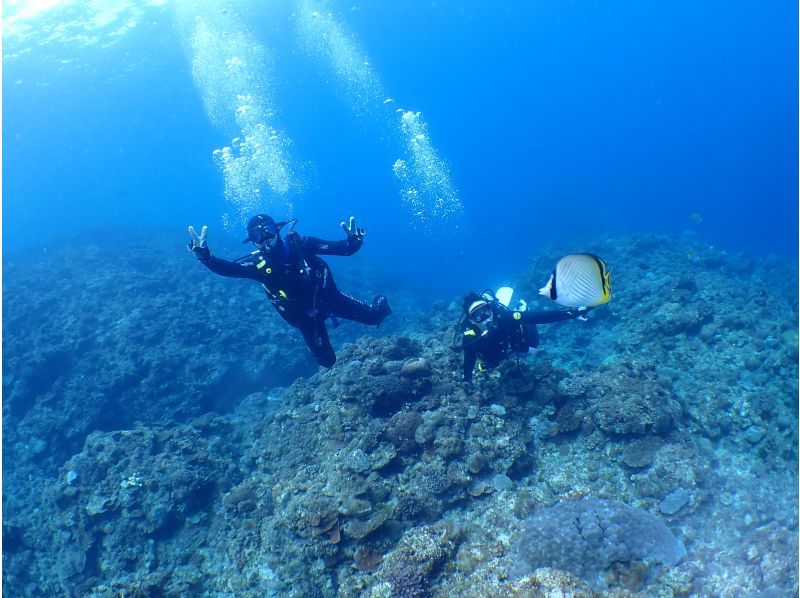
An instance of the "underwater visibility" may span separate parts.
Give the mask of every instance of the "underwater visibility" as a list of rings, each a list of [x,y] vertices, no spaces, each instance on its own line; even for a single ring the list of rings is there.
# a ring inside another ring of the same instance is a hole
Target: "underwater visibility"
[[[100,2],[3,0],[2,591],[9,596],[585,597],[798,596],[798,8],[788,3],[695,3],[422,1],[357,3],[334,0],[111,0]]]

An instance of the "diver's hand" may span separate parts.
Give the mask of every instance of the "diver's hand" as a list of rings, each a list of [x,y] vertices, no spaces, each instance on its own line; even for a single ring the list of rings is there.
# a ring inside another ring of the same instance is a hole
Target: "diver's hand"
[[[210,251],[207,245],[206,236],[207,238],[208,227],[204,225],[201,230],[200,235],[197,234],[193,226],[189,225],[188,230],[191,237],[190,241],[187,245],[187,249],[193,252],[200,261],[206,261],[210,256]]]
[[[587,321],[586,314],[594,308],[592,307],[583,306],[575,310],[570,310],[569,313],[575,318],[582,321]]]
[[[365,234],[365,229],[356,227],[355,217],[351,216],[349,220],[349,227],[344,221],[339,224],[348,237],[348,240],[353,237],[359,241],[363,241]]]

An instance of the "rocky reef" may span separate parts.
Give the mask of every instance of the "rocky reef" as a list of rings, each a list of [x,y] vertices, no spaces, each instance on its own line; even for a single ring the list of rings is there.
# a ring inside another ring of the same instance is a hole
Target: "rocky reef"
[[[578,596],[797,595],[797,498],[797,267],[776,260],[735,256],[683,239],[635,236],[599,239],[589,248],[611,264],[614,299],[581,321],[541,326],[542,348],[519,363],[511,359],[467,385],[460,381],[461,356],[451,342],[461,300],[420,307],[409,285],[382,283],[379,270],[368,273],[374,285],[391,296],[396,315],[377,331],[352,326],[336,332],[339,361],[330,371],[313,367],[298,336],[267,313],[257,289],[208,276],[180,261],[155,261],[150,244],[127,249],[132,262],[115,264],[101,247],[74,249],[62,263],[76,292],[40,282],[50,266],[46,260],[6,265],[10,284],[4,287],[3,415],[4,419],[3,588],[9,595],[152,596],[156,595],[317,596]],[[557,258],[575,248],[552,247],[536,256],[515,284],[530,302]],[[334,268],[341,288],[356,287],[347,268]],[[254,333],[247,318],[255,314],[268,324]]]

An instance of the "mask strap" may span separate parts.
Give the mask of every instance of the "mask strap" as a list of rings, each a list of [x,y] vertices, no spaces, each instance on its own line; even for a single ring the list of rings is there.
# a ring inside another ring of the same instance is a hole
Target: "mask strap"
[[[297,217],[292,219],[285,221],[280,222],[276,224],[277,230],[279,233],[285,225],[290,225],[289,232],[293,231],[298,221]]]

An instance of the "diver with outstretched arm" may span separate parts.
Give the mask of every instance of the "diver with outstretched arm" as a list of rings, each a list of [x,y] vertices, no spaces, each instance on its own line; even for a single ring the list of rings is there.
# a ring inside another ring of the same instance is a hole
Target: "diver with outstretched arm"
[[[542,311],[512,310],[499,301],[489,291],[482,294],[471,293],[466,296],[463,305],[466,318],[462,329],[463,367],[463,381],[471,382],[476,363],[480,356],[482,369],[493,369],[512,353],[525,353],[539,347],[539,335],[536,325],[559,322],[579,318],[587,313],[591,308]]]
[[[587,253],[569,254],[560,259],[545,286],[538,293],[570,309],[528,312],[526,302],[521,300],[516,310],[509,307],[513,289],[504,286],[495,294],[490,289],[481,294],[472,292],[465,297],[463,305],[463,315],[460,321],[464,359],[463,380],[470,383],[477,362],[480,369],[490,369],[496,367],[512,353],[524,354],[540,345],[537,324],[545,324],[580,318],[593,308],[609,301],[611,297],[610,273],[604,260],[596,255]]]
[[[252,242],[257,250],[241,258],[231,261],[215,257],[207,246],[208,226],[203,226],[199,235],[191,225],[188,229],[191,237],[188,247],[209,270],[222,276],[251,279],[261,283],[274,307],[285,321],[299,329],[306,343],[319,364],[328,368],[334,365],[336,356],[330,342],[325,321],[330,318],[335,322],[339,317],[370,325],[379,325],[391,312],[387,298],[380,294],[368,305],[342,292],[337,288],[330,267],[319,255],[350,256],[361,248],[366,231],[356,226],[354,217],[350,218],[349,224],[340,223],[347,239],[340,241],[328,241],[313,237],[299,235],[294,229],[296,219],[278,223],[267,214],[257,214],[247,224],[247,237],[242,243]],[[281,231],[287,224],[291,227],[283,239]]]

